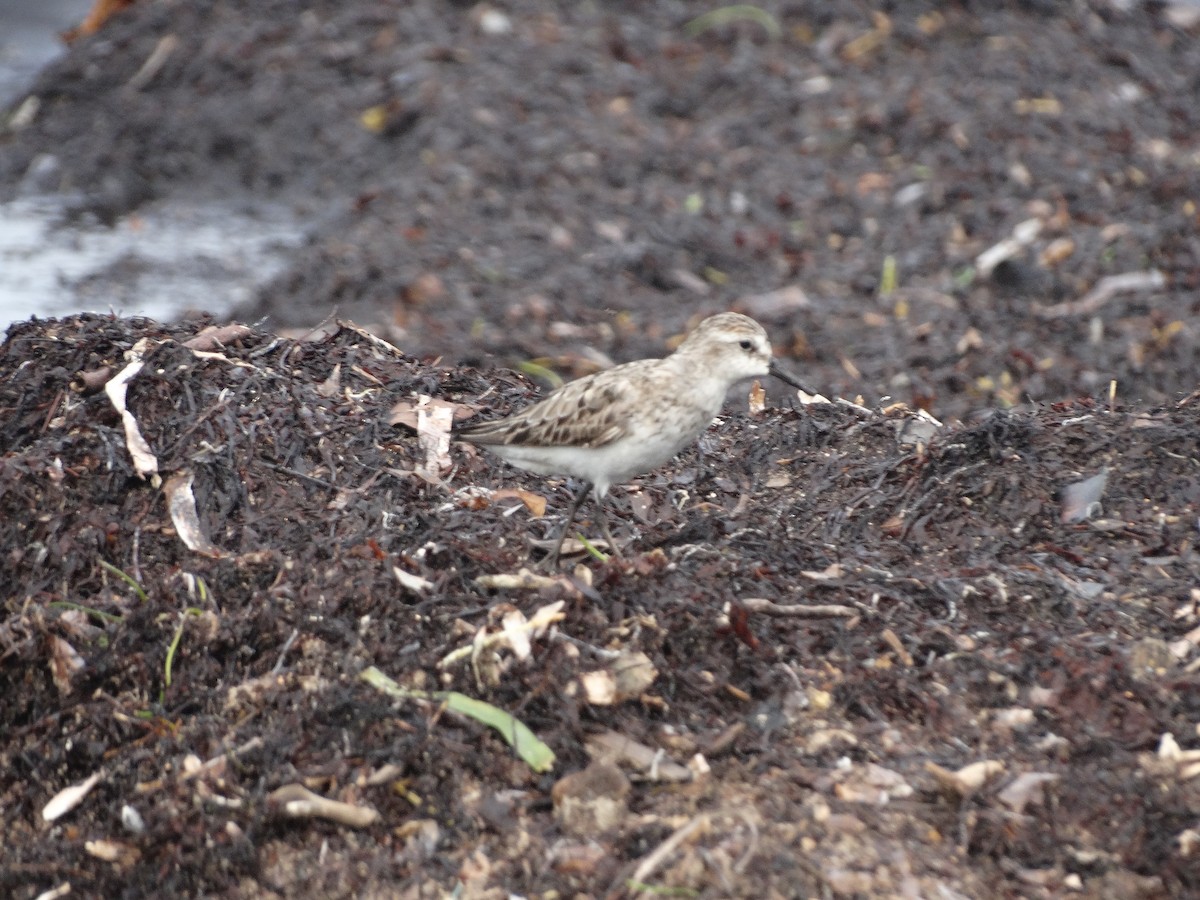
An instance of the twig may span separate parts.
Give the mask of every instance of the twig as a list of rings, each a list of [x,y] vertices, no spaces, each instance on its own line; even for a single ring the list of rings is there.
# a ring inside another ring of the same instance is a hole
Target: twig
[[[299,633],[295,628],[286,641],[280,652],[277,662],[271,671],[271,674],[279,674],[283,669],[286,656],[297,638]]]
[[[759,844],[759,831],[752,817],[746,810],[742,809],[738,813],[748,827],[750,834],[747,848],[741,857],[733,866],[733,871],[736,875],[741,876],[758,850]]]
[[[985,250],[976,257],[975,268],[979,275],[988,278],[999,264],[1017,255],[1037,238],[1043,226],[1040,220],[1034,218],[1018,223],[1013,229],[1011,235]]]
[[[684,842],[697,832],[706,829],[710,823],[707,815],[701,814],[678,829],[657,848],[645,857],[634,872],[629,881],[634,884],[644,884],[647,878],[651,875],[665,862],[666,858],[676,851]]]
[[[169,58],[179,45],[179,37],[174,34],[168,34],[161,38],[154,49],[138,71],[130,79],[127,86],[134,91],[142,90],[161,70]]]
[[[607,650],[561,632],[553,628],[547,635],[548,640],[568,643],[578,648],[586,650],[599,659],[605,661],[615,661],[622,656],[620,651]]]
[[[253,737],[238,747],[224,750],[217,755],[202,763],[194,769],[182,772],[178,777],[179,781],[184,782],[204,775],[216,769],[228,760],[235,760],[249,752],[260,748],[265,745],[262,737]]]
[[[831,604],[816,605],[800,604],[779,605],[765,598],[745,598],[736,602],[749,611],[777,617],[824,618],[853,617],[859,615],[859,610],[845,605]]]
[[[1060,318],[1075,315],[1084,315],[1095,312],[1118,294],[1157,290],[1166,284],[1165,276],[1158,270],[1122,273],[1103,278],[1086,294],[1078,300],[1037,308],[1037,316],[1045,319]]]

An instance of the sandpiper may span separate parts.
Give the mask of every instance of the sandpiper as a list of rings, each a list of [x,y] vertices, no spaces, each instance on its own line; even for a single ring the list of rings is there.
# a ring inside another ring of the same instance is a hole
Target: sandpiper
[[[590,490],[596,503],[598,525],[613,552],[621,554],[606,525],[603,500],[611,485],[660,466],[698,438],[720,410],[729,388],[744,378],[771,374],[792,386],[813,393],[775,363],[766,332],[755,320],[730,311],[705,318],[670,355],[664,358],[634,361],[569,382],[540,401],[504,419],[460,427],[455,436],[486,448],[512,465],[543,475],[567,475],[583,480],[545,566],[553,568],[580,505]]]

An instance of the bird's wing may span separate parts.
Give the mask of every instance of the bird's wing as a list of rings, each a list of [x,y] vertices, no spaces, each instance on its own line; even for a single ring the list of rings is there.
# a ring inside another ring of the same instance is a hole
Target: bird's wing
[[[639,363],[631,363],[570,382],[540,401],[505,419],[458,428],[456,436],[477,444],[600,448],[626,436],[639,394],[629,368]]]

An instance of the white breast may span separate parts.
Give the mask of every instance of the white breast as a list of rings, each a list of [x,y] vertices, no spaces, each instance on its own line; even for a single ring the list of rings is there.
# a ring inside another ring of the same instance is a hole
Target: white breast
[[[542,475],[569,475],[593,483],[596,497],[603,497],[611,485],[661,466],[695,440],[712,419],[697,409],[686,421],[658,422],[656,427],[649,427],[649,423],[638,422],[627,437],[598,448],[574,447],[537,447],[510,445],[494,445],[487,449],[514,465]]]

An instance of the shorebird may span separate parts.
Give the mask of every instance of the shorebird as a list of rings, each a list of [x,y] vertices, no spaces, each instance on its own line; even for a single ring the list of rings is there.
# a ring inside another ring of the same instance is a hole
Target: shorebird
[[[610,533],[604,512],[604,498],[612,485],[662,465],[697,439],[719,412],[729,389],[744,378],[772,375],[797,388],[809,390],[774,362],[767,334],[755,320],[740,314],[728,312],[706,318],[665,358],[634,361],[569,382],[541,400],[505,418],[458,428],[455,436],[485,448],[515,466],[542,475],[566,475],[582,480],[554,548],[543,563],[552,569],[579,508],[590,490],[594,499],[599,527],[613,552],[622,555]]]

